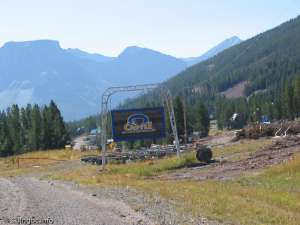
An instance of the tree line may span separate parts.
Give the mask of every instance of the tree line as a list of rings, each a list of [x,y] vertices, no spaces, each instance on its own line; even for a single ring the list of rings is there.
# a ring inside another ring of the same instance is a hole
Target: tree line
[[[217,101],[216,106],[216,119],[217,119],[219,128],[240,128],[250,122],[262,122],[263,117],[267,117],[269,121],[286,119],[291,120],[295,119],[296,117],[300,117],[300,75],[293,78],[285,80],[287,81],[282,82],[281,87],[275,90],[262,91],[246,98],[231,99],[221,98]],[[234,113],[238,115],[235,120],[231,119]]]
[[[188,89],[186,94],[179,93],[174,99],[174,109],[178,134],[181,140],[185,141],[185,128],[189,137],[194,131],[199,132],[200,136],[207,136],[209,131],[210,123],[211,118],[217,120],[218,129],[238,129],[243,127],[250,122],[262,122],[262,118],[266,117],[269,122],[284,119],[292,120],[297,117],[300,117],[300,75],[282,81],[279,88],[271,90],[265,89],[258,91],[250,96],[233,99],[228,99],[217,93],[211,93],[208,86],[202,93],[194,92],[192,88]],[[129,100],[118,107],[122,108],[153,107],[161,105],[157,94],[153,92],[146,95],[141,96],[133,101]],[[168,118],[167,121],[167,136],[166,140],[148,140],[129,143],[128,146],[136,148],[143,146],[148,146],[152,143],[170,143],[173,138]],[[92,128],[97,127],[97,117],[90,117],[83,120],[71,123],[68,127],[73,127],[72,131],[79,127],[83,127],[87,132]],[[166,118],[169,116],[166,113]]]
[[[69,138],[63,118],[61,115],[60,111],[54,101],[51,101],[49,105],[41,107],[37,104],[33,105],[29,104],[25,107],[20,107],[15,104],[6,110],[4,111],[0,111],[0,156],[7,156],[14,155],[36,150],[42,150],[62,148],[68,142]]]
[[[66,127],[71,137],[75,137],[84,134],[89,134],[91,130],[97,129],[98,125],[99,127],[100,119],[100,115],[93,115],[95,116],[91,116],[78,120],[71,121],[66,124]]]
[[[176,96],[174,100],[174,110],[177,130],[179,138],[183,141],[186,138],[184,134],[189,135],[193,132],[198,132],[200,136],[204,137],[208,135],[209,131],[210,124],[210,120],[209,113],[207,108],[203,102],[199,100],[193,105],[190,105],[183,96]]]

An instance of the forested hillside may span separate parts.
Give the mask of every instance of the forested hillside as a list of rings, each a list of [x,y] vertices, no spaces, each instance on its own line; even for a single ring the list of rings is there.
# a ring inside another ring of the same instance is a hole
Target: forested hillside
[[[201,91],[201,87],[206,88],[214,92],[221,92],[242,81],[248,80],[249,82],[244,93],[248,96],[257,90],[270,89],[274,89],[281,86],[283,81],[290,77],[300,73],[300,17],[297,18],[283,24],[271,30],[267,31],[224,51],[218,55],[206,61],[189,68],[168,81],[168,86],[172,89],[173,93],[178,93],[184,87],[190,87]]]
[[[59,110],[55,103],[52,100],[48,106],[39,107],[38,105],[28,105],[24,108],[21,108],[17,105],[13,105],[5,111],[0,111],[0,156],[5,156],[14,155],[35,150],[42,150],[62,148],[68,140],[68,136],[63,119]]]
[[[243,125],[247,122],[260,120],[260,116],[265,115],[272,119],[294,118],[299,112],[297,100],[299,97],[299,83],[296,78],[300,73],[300,16],[273,29],[260,34],[254,37],[228,49],[208,60],[195,65],[189,68],[170,79],[165,83],[170,89],[174,96],[180,96],[186,100],[192,116],[194,114],[192,109],[197,101],[203,102],[209,107],[209,111],[212,116],[218,118],[220,127],[225,127],[229,126],[231,116],[235,113],[239,113],[241,122],[238,123],[238,127]],[[129,100],[121,106],[124,107],[130,107],[148,104],[152,105],[159,104],[155,92],[152,92],[133,100]],[[220,93],[242,82],[245,82],[244,97],[236,99],[225,99]]]

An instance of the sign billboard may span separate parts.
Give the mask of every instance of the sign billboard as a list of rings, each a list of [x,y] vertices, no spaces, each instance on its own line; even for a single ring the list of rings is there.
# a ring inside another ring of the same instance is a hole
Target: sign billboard
[[[115,142],[122,141],[127,141],[143,139],[156,139],[165,137],[166,128],[165,127],[165,115],[163,107],[157,107],[153,108],[141,108],[137,109],[115,110],[111,110],[112,122],[112,128],[113,138]]]

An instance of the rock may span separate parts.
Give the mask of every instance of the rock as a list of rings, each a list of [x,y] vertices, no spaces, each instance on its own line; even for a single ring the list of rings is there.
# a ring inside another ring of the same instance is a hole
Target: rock
[[[141,219],[137,221],[137,224],[142,224],[143,220]]]

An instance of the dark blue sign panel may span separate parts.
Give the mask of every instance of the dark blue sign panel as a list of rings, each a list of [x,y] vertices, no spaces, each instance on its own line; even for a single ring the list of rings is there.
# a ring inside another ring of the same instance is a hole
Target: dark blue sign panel
[[[165,137],[166,128],[165,127],[165,115],[163,107],[158,107],[154,108],[143,108],[137,109],[115,110],[111,111],[112,119],[112,126],[113,138],[115,142],[122,141],[127,141],[145,139],[156,139]]]

